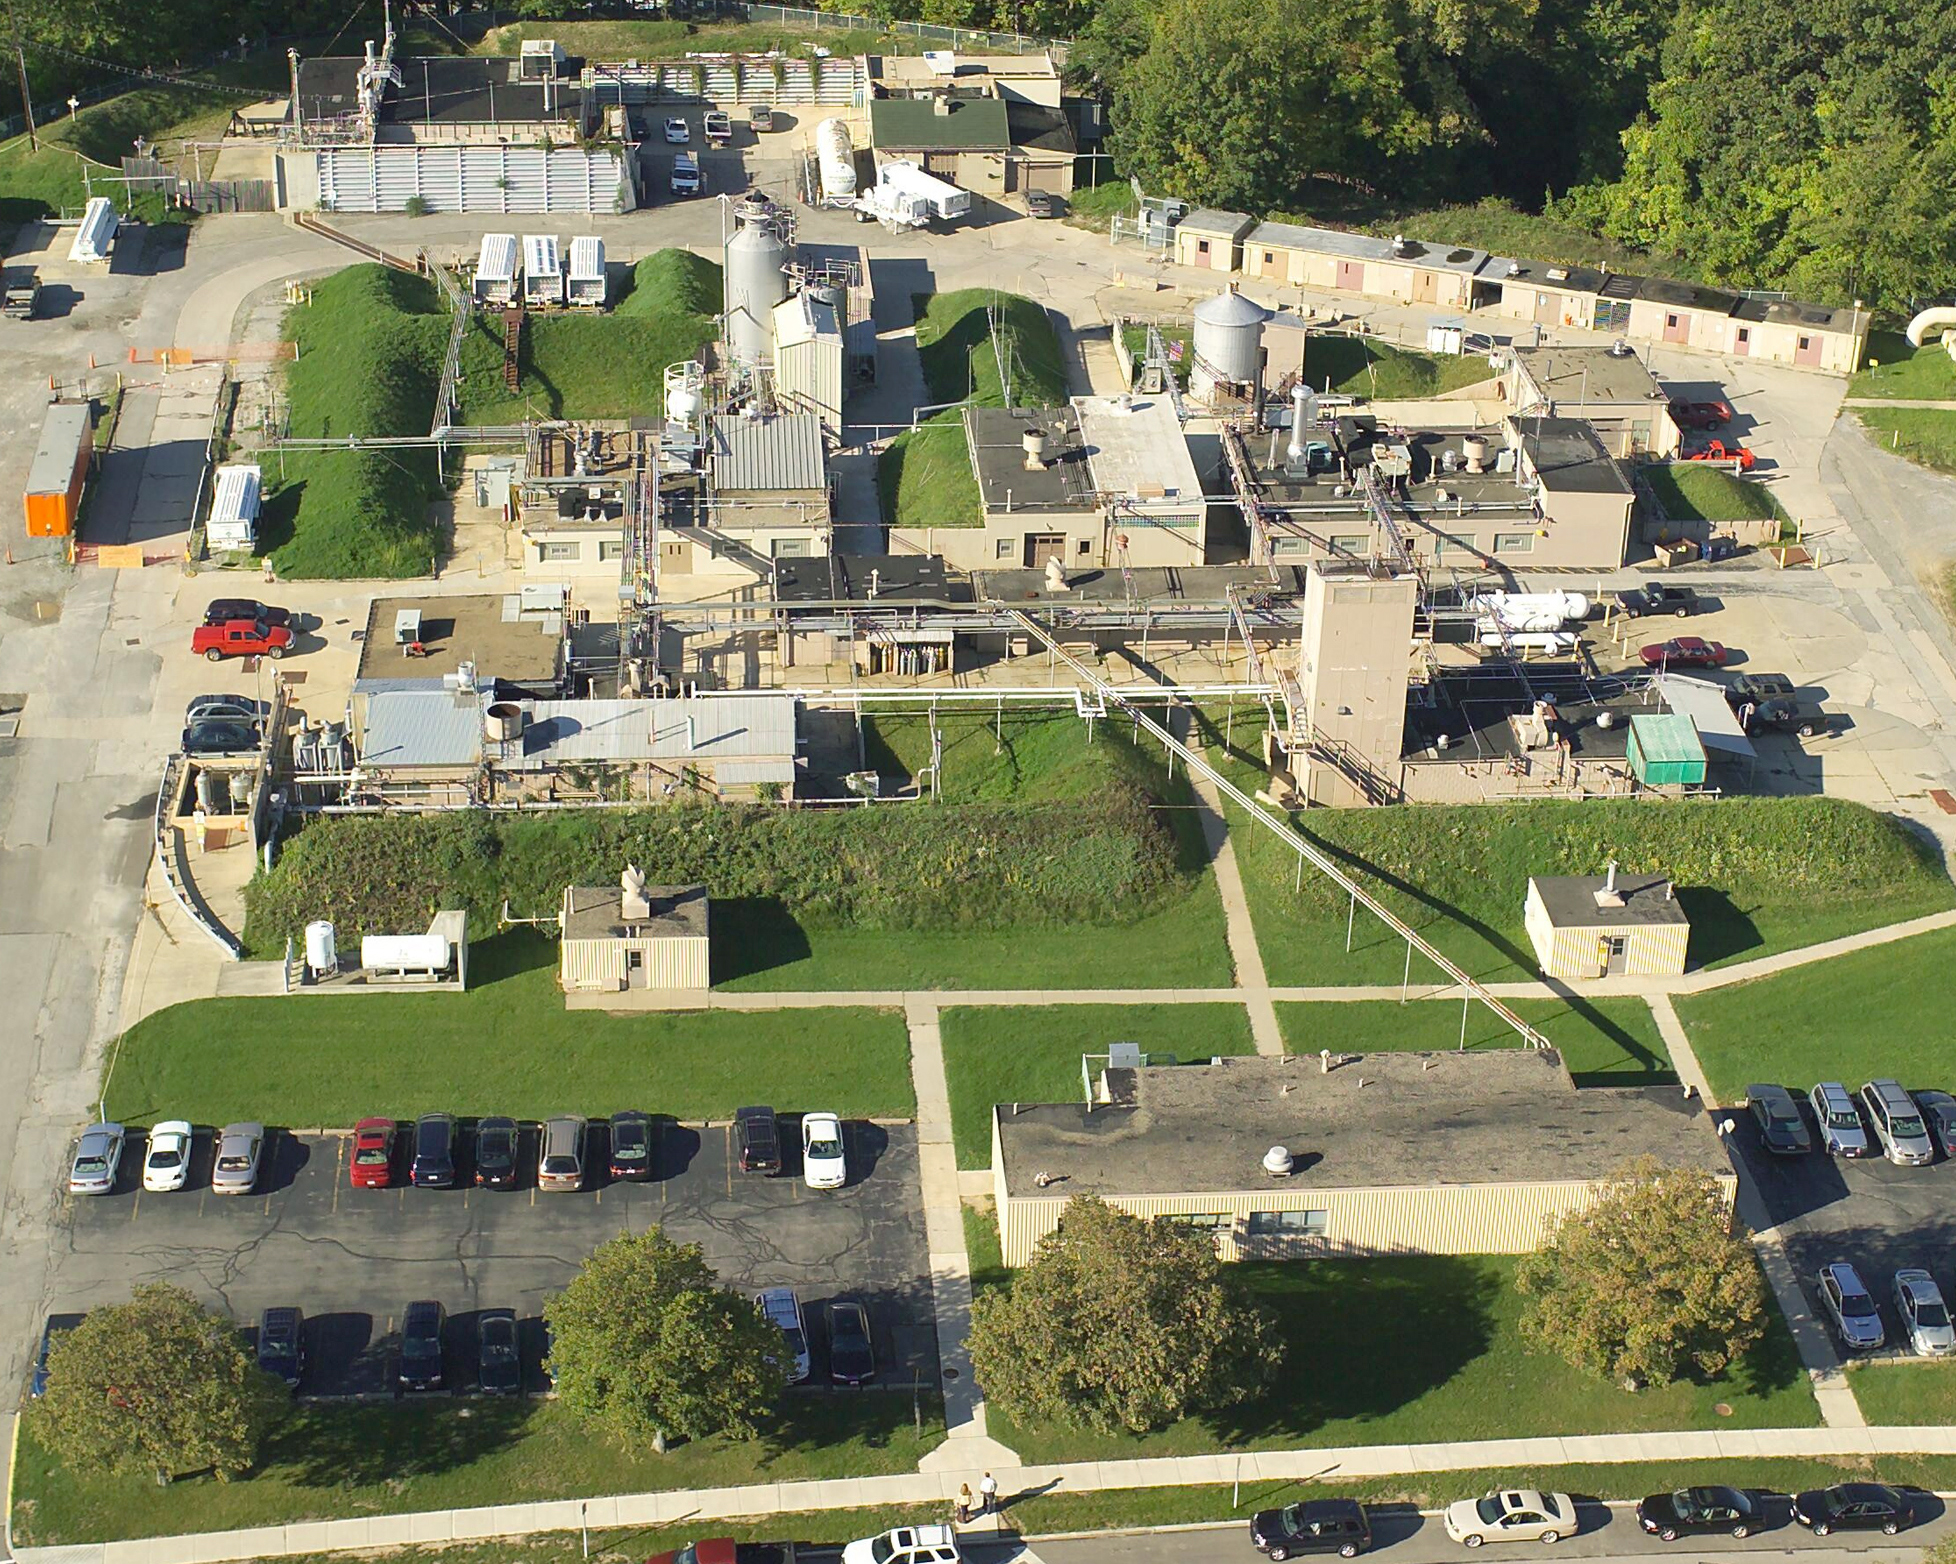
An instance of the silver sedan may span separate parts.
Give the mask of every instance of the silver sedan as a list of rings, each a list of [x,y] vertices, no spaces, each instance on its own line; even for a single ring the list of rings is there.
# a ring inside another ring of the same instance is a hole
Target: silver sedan
[[[254,1192],[258,1180],[266,1138],[265,1126],[261,1123],[243,1122],[225,1126],[219,1134],[212,1172],[212,1192],[221,1195],[247,1195]]]

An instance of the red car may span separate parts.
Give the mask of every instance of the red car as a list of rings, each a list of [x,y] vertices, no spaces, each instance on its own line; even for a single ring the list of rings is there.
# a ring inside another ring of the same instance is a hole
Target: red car
[[[1652,668],[1708,668],[1721,667],[1727,662],[1728,650],[1722,643],[1695,637],[1678,637],[1665,642],[1646,645],[1640,649],[1639,658],[1644,666]]]
[[[1680,428],[1704,431],[1714,430],[1730,422],[1733,416],[1731,407],[1725,401],[1713,400],[1709,401],[1673,401],[1668,405],[1671,415]]]
[[[1707,442],[1704,449],[1682,453],[1680,460],[1720,463],[1732,463],[1741,471],[1751,471],[1756,463],[1756,456],[1749,448],[1738,445],[1727,446],[1722,440],[1713,439]]]
[[[217,625],[201,625],[194,630],[192,650],[215,662],[230,656],[266,656],[279,660],[294,642],[290,627],[268,625],[262,621],[233,620]]]
[[[386,1188],[391,1186],[397,1126],[391,1118],[369,1117],[359,1121],[355,1128],[353,1145],[349,1166],[350,1183],[353,1188]]]

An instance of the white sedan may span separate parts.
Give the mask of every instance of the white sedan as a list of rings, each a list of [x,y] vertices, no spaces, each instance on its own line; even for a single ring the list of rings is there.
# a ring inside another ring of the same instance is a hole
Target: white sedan
[[[952,1527],[940,1523],[896,1528],[874,1537],[851,1541],[843,1549],[843,1564],[962,1564],[956,1535]]]
[[[1445,1513],[1445,1528],[1449,1537],[1473,1549],[1491,1541],[1536,1541],[1549,1544],[1576,1533],[1578,1528],[1572,1499],[1566,1494],[1523,1489],[1494,1493],[1478,1500],[1462,1500],[1448,1507]]]
[[[179,1191],[184,1187],[189,1169],[194,1141],[193,1126],[185,1121],[165,1121],[155,1125],[149,1132],[142,1179],[145,1192],[159,1193]]]
[[[803,1177],[808,1188],[815,1190],[841,1189],[846,1181],[846,1159],[840,1119],[833,1113],[806,1113],[802,1119]]]
[[[673,116],[666,119],[664,123],[664,138],[667,143],[673,145],[684,145],[690,142],[690,133],[687,121],[683,117]]]

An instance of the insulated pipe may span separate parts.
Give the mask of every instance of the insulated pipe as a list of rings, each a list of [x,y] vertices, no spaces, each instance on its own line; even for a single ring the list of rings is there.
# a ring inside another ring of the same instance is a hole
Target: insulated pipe
[[[1925,309],[1913,317],[1906,328],[1906,337],[1911,346],[1921,347],[1930,332],[1956,328],[1956,308],[1944,306]]]

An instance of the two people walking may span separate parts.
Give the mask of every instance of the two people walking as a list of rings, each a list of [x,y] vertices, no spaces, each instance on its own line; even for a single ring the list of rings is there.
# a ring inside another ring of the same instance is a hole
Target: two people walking
[[[956,1502],[956,1518],[958,1525],[969,1524],[973,1519],[995,1511],[997,1507],[998,1483],[989,1470],[982,1475],[976,1500],[968,1483],[961,1485]]]

